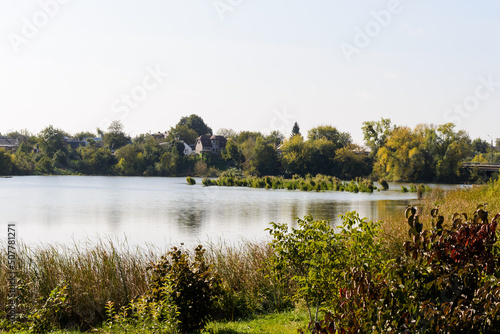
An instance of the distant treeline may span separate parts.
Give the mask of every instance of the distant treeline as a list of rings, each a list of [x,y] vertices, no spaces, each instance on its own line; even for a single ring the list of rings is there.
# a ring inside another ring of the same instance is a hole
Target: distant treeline
[[[413,128],[393,125],[389,119],[364,122],[362,128],[365,142],[363,147],[353,143],[350,133],[339,131],[336,127],[328,125],[319,126],[308,131],[307,135],[301,135],[298,123],[294,124],[291,135],[287,136],[275,130],[269,134],[247,131],[236,132],[229,129],[220,129],[217,134],[227,137],[227,145],[220,155],[208,153],[184,155],[185,144],[194,145],[198,136],[212,134],[212,130],[197,114],[183,118],[163,136],[144,134],[132,138],[125,133],[123,126],[119,121],[113,122],[105,132],[97,128],[97,133],[81,132],[73,135],[49,125],[36,136],[23,130],[5,134],[1,137],[18,139],[20,144],[17,150],[11,152],[0,149],[0,175],[30,175],[63,174],[145,176],[184,176],[189,175],[216,177],[224,170],[235,169],[248,176],[283,176],[290,179],[293,175],[302,176],[320,174],[346,180],[351,180],[361,177],[379,180],[414,182],[474,182],[486,177],[478,172],[461,168],[464,161],[500,162],[500,154],[488,143],[479,138],[472,140],[464,130],[456,130],[452,122],[438,126],[421,124]],[[68,144],[68,139],[80,139],[85,138],[103,138],[99,140],[90,139],[85,146],[75,147]]]

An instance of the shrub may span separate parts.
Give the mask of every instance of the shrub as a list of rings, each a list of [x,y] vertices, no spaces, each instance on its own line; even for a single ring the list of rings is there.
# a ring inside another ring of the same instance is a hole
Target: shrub
[[[379,182],[382,188],[382,190],[387,190],[389,189],[389,185],[387,181],[388,180],[382,179],[380,180],[379,181]]]
[[[317,323],[319,309],[323,306],[338,298],[339,289],[345,287],[344,268],[355,267],[371,268],[380,266],[382,253],[381,245],[377,239],[379,224],[360,218],[354,211],[342,216],[343,224],[339,233],[325,220],[314,220],[310,215],[298,220],[298,227],[289,229],[287,225],[271,223],[272,227],[268,229],[273,238],[270,245],[276,255],[271,259],[270,265],[277,280],[290,276],[298,286],[295,296],[296,301],[304,299],[311,323]]]
[[[194,185],[196,184],[196,180],[193,178],[189,176],[186,178],[187,183],[190,185]]]
[[[215,300],[221,295],[221,283],[219,277],[213,273],[212,267],[207,264],[204,257],[205,251],[201,245],[194,250],[194,258],[190,259],[188,252],[178,248],[174,247],[164,256],[150,267],[148,269],[152,270],[151,283],[151,287],[149,292],[150,302],[158,302],[164,299],[165,286],[171,288],[170,292],[173,302],[178,308],[181,333],[189,333],[196,330],[201,330],[212,315],[214,311]]]
[[[432,229],[423,231],[416,208],[410,207],[406,211],[406,216],[412,241],[405,242],[403,254],[397,259],[386,261],[379,268],[366,266],[350,266],[346,268],[345,282],[349,285],[340,289],[339,299],[331,301],[331,309],[322,322],[312,324],[314,333],[363,333],[372,332],[417,333],[500,333],[500,253],[496,235],[496,231],[500,214],[488,223],[488,215],[483,207],[478,207],[471,220],[467,221],[467,215],[454,214],[450,227],[444,226],[444,217],[439,215],[437,208],[431,211]]]

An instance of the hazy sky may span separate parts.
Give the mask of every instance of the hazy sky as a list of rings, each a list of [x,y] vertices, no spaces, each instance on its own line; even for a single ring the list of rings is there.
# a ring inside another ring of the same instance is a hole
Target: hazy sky
[[[430,0],[397,1],[333,0],[302,1],[296,0],[100,0],[0,0],[0,132],[23,129],[36,133],[50,124],[73,133],[107,126],[111,120],[122,120],[129,134],[169,130],[183,116],[194,113],[200,115],[212,129],[226,128],[267,132],[278,129],[289,135],[294,122],[298,122],[303,133],[317,125],[328,124],[351,133],[356,142],[362,143],[362,121],[391,118],[394,124],[414,126],[418,123],[435,123],[456,122],[474,138],[500,137],[500,1]]]

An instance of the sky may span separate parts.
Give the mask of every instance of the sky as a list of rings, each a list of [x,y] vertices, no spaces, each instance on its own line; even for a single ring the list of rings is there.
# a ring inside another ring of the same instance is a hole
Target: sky
[[[454,122],[458,129],[466,130],[473,139],[479,137],[487,141],[499,137],[500,109],[500,1],[430,0],[315,0],[135,0],[0,0],[0,133],[24,129],[36,134],[50,124],[71,133],[107,128],[112,120],[120,120],[131,136],[149,132],[167,131],[184,116],[197,113],[216,132],[221,128],[268,132],[278,130],[289,136],[294,123],[298,121],[302,134],[319,125],[332,125],[341,131],[349,132],[357,144],[363,143],[362,122],[390,118],[394,124],[413,127],[420,123],[435,124]]]

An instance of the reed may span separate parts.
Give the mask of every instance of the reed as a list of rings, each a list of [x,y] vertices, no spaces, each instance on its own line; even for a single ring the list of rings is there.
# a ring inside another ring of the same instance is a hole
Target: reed
[[[104,320],[105,312],[104,308],[107,301],[112,301],[119,307],[126,305],[132,299],[143,294],[148,289],[148,275],[145,269],[148,263],[157,257],[153,253],[139,249],[131,249],[125,242],[118,245],[110,240],[99,240],[93,246],[77,244],[70,247],[59,245],[29,246],[21,242],[17,247],[16,276],[18,283],[18,315],[21,320],[38,311],[44,304],[54,289],[61,284],[67,286],[68,300],[68,307],[63,311],[64,325],[87,329]],[[0,261],[0,306],[4,311],[7,300],[8,285],[5,279],[7,272],[6,245],[2,243]]]
[[[349,182],[344,182],[337,178],[332,176],[328,176],[319,174],[314,177],[308,174],[305,178],[294,174],[293,179],[286,179],[281,176],[268,176],[260,177],[252,176],[246,177],[229,172],[225,172],[216,180],[206,178],[202,181],[205,186],[217,185],[220,186],[238,186],[258,188],[273,189],[299,190],[304,191],[338,191],[361,192],[372,192],[377,189],[374,185],[372,180],[364,178],[358,178]]]
[[[146,268],[159,259],[165,253],[152,245],[146,248],[130,247],[126,242],[114,242],[110,240],[98,240],[97,242],[70,246],[54,245],[27,245],[22,243],[17,246],[18,314],[20,321],[28,321],[29,317],[40,312],[52,292],[59,286],[67,286],[67,304],[60,313],[60,326],[64,328],[76,328],[86,330],[100,325],[106,318],[106,303],[112,302],[117,310],[144,295],[150,287],[150,273]],[[224,287],[224,295],[220,302],[222,319],[236,319],[254,314],[279,311],[292,307],[287,297],[293,294],[291,285],[286,282],[276,282],[271,279],[267,265],[272,254],[266,243],[245,241],[231,244],[223,241],[208,243],[206,255],[207,261],[221,277]],[[7,248],[5,242],[0,245],[0,316],[4,316],[3,312],[8,301],[7,262]]]

